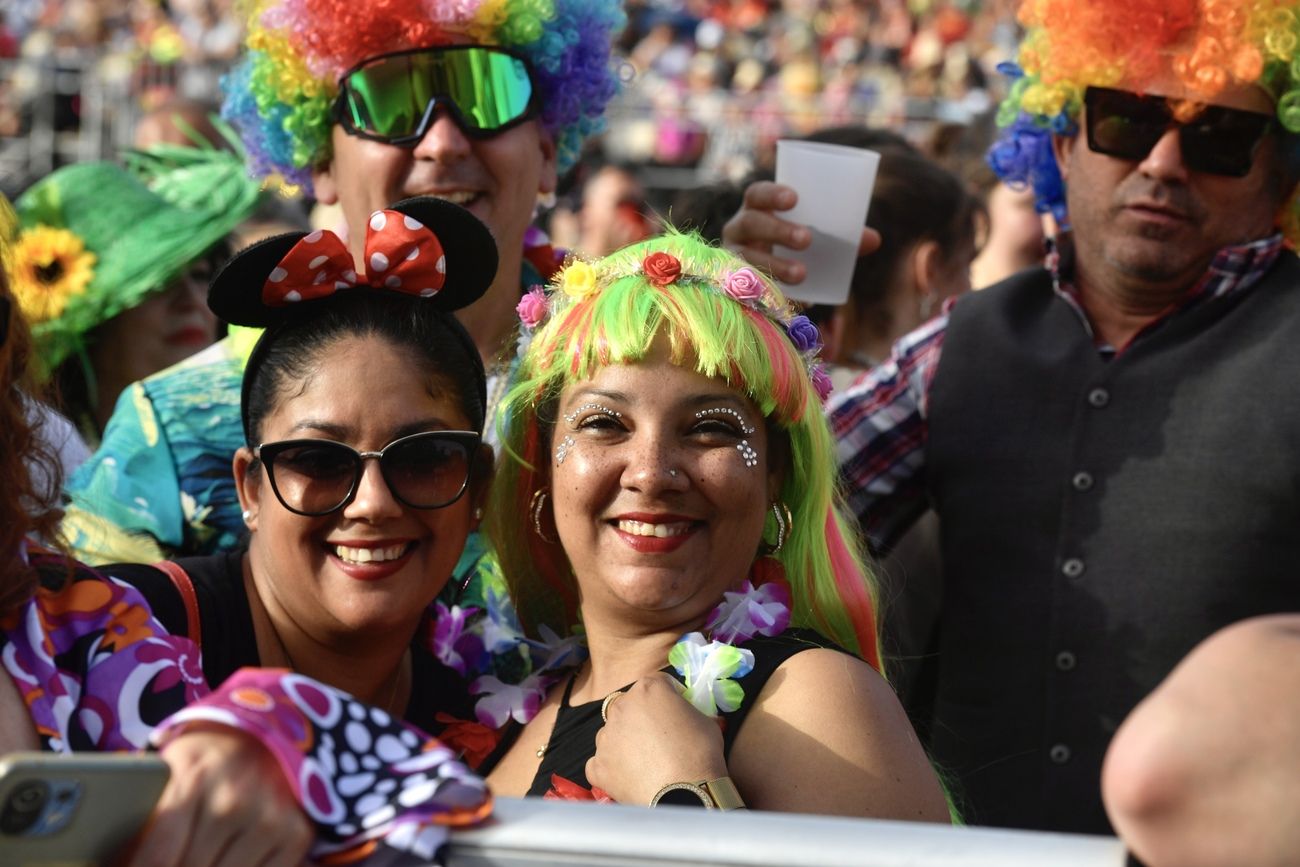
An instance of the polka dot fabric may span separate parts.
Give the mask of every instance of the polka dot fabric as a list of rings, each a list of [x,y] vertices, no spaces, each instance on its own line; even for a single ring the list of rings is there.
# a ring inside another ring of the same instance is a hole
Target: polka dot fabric
[[[367,227],[365,258],[368,285],[428,298],[437,294],[447,282],[446,255],[438,236],[416,218],[397,211],[381,210],[372,214]],[[301,238],[269,273],[262,289],[262,302],[269,307],[282,307],[308,300],[326,297],[340,290],[355,288],[358,284],[358,276],[346,246],[336,234],[327,230],[316,230]]]
[[[243,669],[207,700],[190,706],[168,718],[153,736],[159,746],[198,723],[217,723],[246,730],[269,747],[295,789],[307,815],[319,829],[312,857],[320,858],[345,849],[355,850],[360,840],[420,859],[432,859],[446,837],[446,827],[473,824],[487,815],[492,804],[484,782],[463,765],[446,746],[376,708],[360,704],[345,693],[284,670]]]
[[[251,245],[232,257],[212,281],[207,303],[218,317],[232,324],[265,328],[291,320],[300,321],[308,301],[333,297],[343,290],[372,289],[395,292],[426,301],[438,311],[453,312],[477,301],[496,278],[499,255],[490,230],[469,211],[446,200],[426,196],[407,199],[371,214],[365,225],[352,227],[353,232],[365,232],[365,247],[355,258],[343,240],[328,230],[277,235]]]

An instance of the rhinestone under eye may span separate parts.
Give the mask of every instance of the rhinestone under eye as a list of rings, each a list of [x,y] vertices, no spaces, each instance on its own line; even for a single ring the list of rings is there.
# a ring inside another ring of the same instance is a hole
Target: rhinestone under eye
[[[565,436],[556,449],[555,456],[557,465],[563,463],[569,452],[576,444],[574,440],[571,436]]]
[[[565,420],[571,425],[575,424],[579,416],[589,410],[596,410],[604,414],[617,418],[622,418],[621,412],[615,411],[603,405],[594,403],[588,403],[579,407],[570,413],[564,416]]]
[[[758,466],[758,458],[757,453],[750,445],[747,440],[742,440],[736,447],[740,454],[746,466],[752,468]]]
[[[715,408],[703,410],[695,413],[696,419],[702,419],[707,416],[722,414],[734,417],[739,424],[742,432],[745,436],[753,435],[757,430],[750,426],[739,412],[729,407],[717,407]]]

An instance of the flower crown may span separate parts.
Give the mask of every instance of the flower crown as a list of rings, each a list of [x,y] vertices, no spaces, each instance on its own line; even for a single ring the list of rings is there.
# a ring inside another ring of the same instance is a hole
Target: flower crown
[[[629,266],[626,261],[611,264],[611,259],[593,263],[574,257],[552,279],[550,292],[543,285],[533,285],[516,307],[524,332],[523,350],[535,329],[549,316],[568,306],[593,298],[605,288],[626,277],[641,274],[651,286],[662,288],[675,284],[691,283],[708,288],[754,311],[780,326],[804,362],[812,385],[823,403],[830,395],[832,387],[830,378],[819,358],[822,341],[817,327],[807,316],[797,313],[769,282],[751,267],[742,266],[719,275],[692,274],[684,271],[681,259],[667,251],[653,251]]]

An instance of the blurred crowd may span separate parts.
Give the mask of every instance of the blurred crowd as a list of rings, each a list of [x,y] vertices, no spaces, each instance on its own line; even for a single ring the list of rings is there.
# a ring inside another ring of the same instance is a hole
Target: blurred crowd
[[[773,0],[688,0],[684,3],[648,2],[629,4],[630,23],[623,46],[636,83],[622,106],[628,122],[621,124],[618,106],[611,116],[611,148],[627,159],[667,165],[699,165],[707,175],[736,179],[752,168],[752,159],[763,162],[778,136],[808,134],[819,128],[853,122],[900,129],[912,136],[924,136],[935,123],[972,123],[992,107],[995,65],[1011,55],[1016,36],[1012,6],[1000,0],[984,4],[954,0]]]
[[[755,168],[769,164],[775,139],[851,122],[899,130],[915,141],[926,141],[936,129],[980,127],[1003,90],[993,68],[1012,54],[1017,33],[1010,0],[635,0],[627,4],[628,25],[617,48],[624,59],[625,91],[612,106],[602,148],[610,159],[639,166],[691,169],[691,180],[739,180]],[[34,123],[52,123],[56,131],[78,131],[88,88],[106,91],[109,104],[95,122],[130,127],[140,115],[175,97],[219,103],[221,76],[237,54],[243,31],[231,0],[12,0],[0,12],[0,136],[16,138],[28,133]],[[35,104],[51,86],[50,66],[81,76],[80,87],[59,87],[50,119],[36,117]],[[115,142],[105,134],[101,152],[79,155],[112,158]],[[11,194],[37,178],[25,176],[4,184]],[[689,186],[680,175],[657,185]],[[987,143],[987,131],[969,151],[972,155]]]

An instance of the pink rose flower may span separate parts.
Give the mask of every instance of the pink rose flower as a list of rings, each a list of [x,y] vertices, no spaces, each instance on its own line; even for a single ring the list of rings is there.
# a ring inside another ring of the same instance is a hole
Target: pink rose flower
[[[759,276],[751,268],[743,267],[727,275],[723,288],[725,293],[732,298],[741,302],[757,301],[763,296],[764,286]]]
[[[534,285],[522,298],[518,304],[516,310],[520,320],[525,328],[533,329],[545,318],[547,311],[547,304],[543,287]]]

